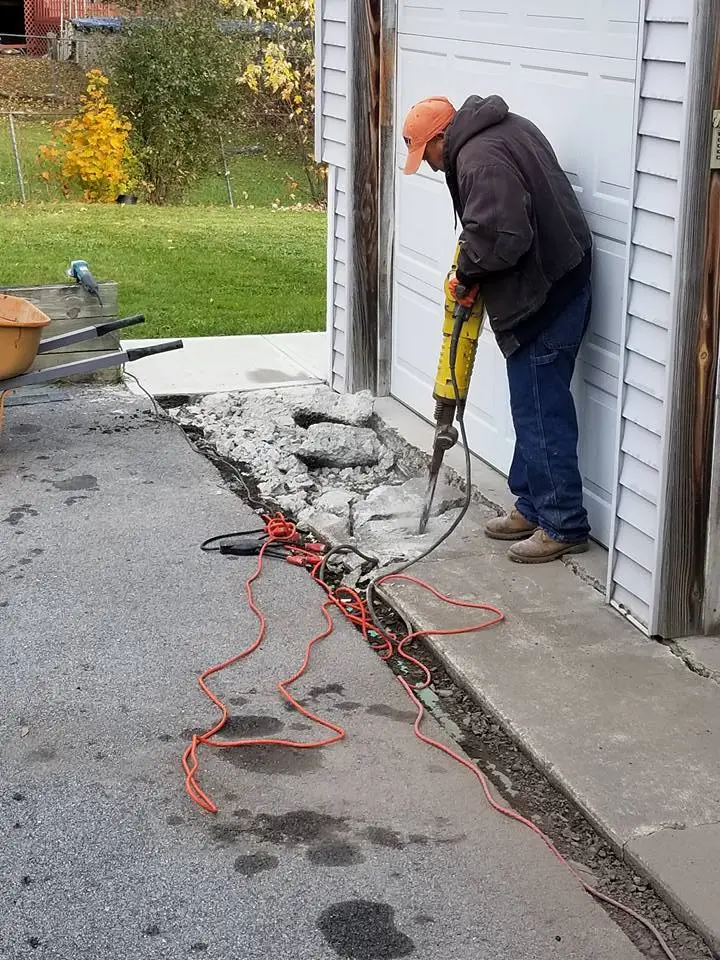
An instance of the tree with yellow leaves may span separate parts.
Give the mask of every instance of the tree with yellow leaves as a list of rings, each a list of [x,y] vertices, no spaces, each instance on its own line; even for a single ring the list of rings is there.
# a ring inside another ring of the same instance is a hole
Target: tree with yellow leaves
[[[290,140],[290,145],[302,151],[311,196],[315,200],[325,199],[325,169],[316,164],[313,156],[315,91],[314,26],[315,0],[230,0],[239,15],[252,21],[256,27],[256,34],[251,46],[251,56],[239,81],[252,93],[257,116],[262,116],[264,123],[275,127],[278,141]]]
[[[129,121],[120,115],[108,98],[106,88],[109,81],[99,69],[93,69],[87,75],[87,90],[82,98],[80,112],[70,119],[60,121],[56,124],[53,140],[39,150],[39,160],[43,168],[42,177],[47,183],[54,179],[59,181],[66,196],[72,195],[74,189],[80,190],[83,200],[94,202],[112,202],[132,185],[135,160],[129,146],[129,138],[132,127]]]

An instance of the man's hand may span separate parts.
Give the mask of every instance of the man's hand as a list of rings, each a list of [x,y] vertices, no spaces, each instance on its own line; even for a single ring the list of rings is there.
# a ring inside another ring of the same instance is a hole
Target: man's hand
[[[449,278],[448,284],[450,292],[454,300],[463,307],[472,308],[477,300],[479,292],[479,288],[477,285],[469,289],[460,284],[456,274],[452,273]]]

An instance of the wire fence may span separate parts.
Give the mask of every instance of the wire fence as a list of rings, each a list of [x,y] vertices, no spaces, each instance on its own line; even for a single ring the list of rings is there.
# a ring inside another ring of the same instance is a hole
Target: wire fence
[[[242,137],[241,132],[218,134],[216,155],[195,183],[188,188],[181,202],[195,205],[260,206],[287,205],[310,200],[303,195],[297,182],[301,177],[301,160],[274,155],[264,144],[252,142],[252,137]],[[73,114],[70,110],[43,112],[20,109],[0,112],[0,204],[61,201],[66,199],[60,183],[44,178],[40,149],[52,141],[57,121],[69,119]]]

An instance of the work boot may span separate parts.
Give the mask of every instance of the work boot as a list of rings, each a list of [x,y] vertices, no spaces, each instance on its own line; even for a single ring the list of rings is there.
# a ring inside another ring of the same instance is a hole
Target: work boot
[[[518,563],[531,564],[539,564],[554,561],[566,555],[583,553],[588,550],[588,541],[570,542],[555,540],[541,529],[537,529],[533,535],[522,543],[514,544],[510,549],[508,555],[511,560]]]
[[[537,529],[537,524],[530,523],[518,510],[513,509],[508,515],[491,519],[485,526],[485,535],[490,539],[506,541],[513,541],[522,540],[532,536]]]

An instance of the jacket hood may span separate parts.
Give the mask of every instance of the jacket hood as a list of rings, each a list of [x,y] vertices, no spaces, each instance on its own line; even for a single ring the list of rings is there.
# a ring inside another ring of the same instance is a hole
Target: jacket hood
[[[509,110],[507,103],[498,95],[494,95],[484,98],[475,95],[468,98],[463,105],[457,112],[446,132],[445,139],[445,150],[446,170],[454,170],[458,153],[467,142],[484,130],[501,122],[507,117]]]

